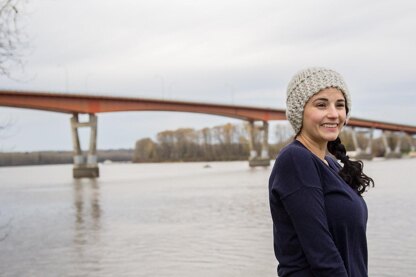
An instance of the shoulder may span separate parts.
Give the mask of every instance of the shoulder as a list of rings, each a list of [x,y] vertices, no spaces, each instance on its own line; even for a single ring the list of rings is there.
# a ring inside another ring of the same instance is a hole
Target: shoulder
[[[269,180],[270,189],[276,190],[281,197],[286,196],[302,188],[317,188],[322,189],[321,180],[321,174],[318,159],[307,149],[303,145],[296,141],[294,141],[282,149],[277,158]]]
[[[277,165],[278,164],[284,164],[286,163],[298,165],[310,164],[313,163],[314,159],[314,155],[306,148],[299,142],[296,140],[284,147],[280,152],[276,160]]]

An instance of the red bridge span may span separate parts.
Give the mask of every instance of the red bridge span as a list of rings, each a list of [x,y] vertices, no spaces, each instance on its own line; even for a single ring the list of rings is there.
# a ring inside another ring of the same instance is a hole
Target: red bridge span
[[[260,156],[252,150],[249,159],[251,165],[262,165],[269,164],[267,147],[268,127],[268,122],[275,120],[286,120],[285,110],[269,108],[194,102],[153,99],[144,98],[122,97],[57,93],[24,91],[0,90],[0,106],[31,109],[71,114],[71,122],[74,151],[74,177],[81,177],[85,175],[98,174],[96,154],[97,114],[110,112],[133,111],[165,111],[199,113],[235,118],[248,121],[253,130],[255,121],[260,121],[264,124],[260,129],[263,133],[263,149]],[[416,126],[369,120],[351,117],[347,126],[354,127],[367,128],[371,130],[377,129],[382,131],[397,132],[412,136],[416,134]],[[83,157],[79,142],[78,127],[91,127],[90,151],[87,157]],[[77,114],[90,114],[89,122],[79,122]],[[253,141],[251,137],[250,144],[253,149]],[[96,171],[92,170],[85,168],[96,168]]]

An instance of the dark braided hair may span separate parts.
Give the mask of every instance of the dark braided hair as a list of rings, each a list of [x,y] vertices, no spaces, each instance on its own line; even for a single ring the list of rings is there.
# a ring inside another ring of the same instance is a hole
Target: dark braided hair
[[[339,172],[340,177],[352,188],[357,191],[360,195],[363,194],[370,185],[374,186],[374,182],[372,178],[363,173],[363,163],[361,160],[353,161],[348,158],[350,157],[346,155],[346,151],[345,147],[341,142],[339,136],[336,140],[328,142],[327,148],[329,152],[342,162],[344,165]]]

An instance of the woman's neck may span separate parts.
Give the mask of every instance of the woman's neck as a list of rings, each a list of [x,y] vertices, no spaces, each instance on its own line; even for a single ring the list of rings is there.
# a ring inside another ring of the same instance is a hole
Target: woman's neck
[[[307,137],[303,136],[301,135],[303,134],[299,134],[296,138],[296,140],[298,140],[300,142],[309,150],[324,162],[327,163],[325,159],[326,152],[327,146],[327,142],[320,144]]]

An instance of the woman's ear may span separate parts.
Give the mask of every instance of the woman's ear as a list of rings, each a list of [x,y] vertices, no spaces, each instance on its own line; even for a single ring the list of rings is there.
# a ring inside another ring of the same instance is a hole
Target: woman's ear
[[[346,126],[349,120],[349,118],[348,113],[346,117],[343,125],[344,125],[344,128]]]

